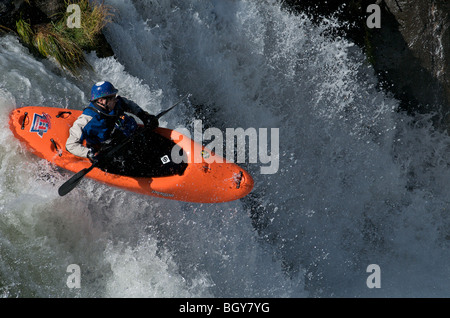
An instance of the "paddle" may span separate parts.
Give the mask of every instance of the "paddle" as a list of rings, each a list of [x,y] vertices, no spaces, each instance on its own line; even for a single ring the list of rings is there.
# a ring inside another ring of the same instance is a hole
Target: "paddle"
[[[68,180],[58,189],[58,193],[60,196],[64,196],[75,188],[84,177],[86,175],[94,168],[97,166],[98,162],[94,162],[90,167],[83,169],[77,173]],[[134,135],[130,138],[110,149],[106,154],[102,155],[102,160],[110,157],[136,137],[142,135],[145,129],[139,133]],[[158,119],[160,118],[179,104],[186,98],[191,94],[186,94],[177,102],[169,108],[163,111],[156,116]]]

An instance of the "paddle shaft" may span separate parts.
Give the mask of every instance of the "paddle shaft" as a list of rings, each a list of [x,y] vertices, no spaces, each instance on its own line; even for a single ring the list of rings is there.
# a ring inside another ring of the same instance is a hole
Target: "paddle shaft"
[[[90,167],[83,169],[77,173],[68,180],[58,189],[58,193],[60,196],[64,196],[75,188],[84,177],[86,175],[94,168],[95,168],[98,162],[94,162]],[[117,145],[107,152],[103,157],[103,159],[111,156],[138,136],[143,135],[141,134],[145,131],[145,127],[141,132],[132,136],[132,137]],[[158,119],[174,108],[176,106],[182,102],[186,97],[190,96],[190,94],[186,94],[186,95],[173,105],[169,108],[163,111],[156,116]]]
[[[177,102],[169,108],[164,111],[163,111],[156,116],[158,119],[164,115],[175,107],[183,101],[183,100],[189,96],[191,95],[189,93],[184,96]]]

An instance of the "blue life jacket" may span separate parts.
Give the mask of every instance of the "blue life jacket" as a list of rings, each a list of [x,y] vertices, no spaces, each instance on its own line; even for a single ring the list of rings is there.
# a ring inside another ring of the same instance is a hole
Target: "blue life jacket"
[[[83,110],[83,114],[93,117],[82,130],[82,135],[79,142],[86,140],[86,142],[89,147],[93,146],[97,146],[111,138],[113,132],[119,131],[127,137],[131,136],[138,126],[134,118],[125,114],[124,108],[128,108],[124,101],[119,97],[114,109],[108,113],[92,103]]]

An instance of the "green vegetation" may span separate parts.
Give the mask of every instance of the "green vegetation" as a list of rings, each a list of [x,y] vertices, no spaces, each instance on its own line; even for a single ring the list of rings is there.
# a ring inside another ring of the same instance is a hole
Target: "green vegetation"
[[[99,5],[91,5],[88,0],[81,0],[76,2],[72,1],[66,1],[67,6],[72,3],[78,4],[81,10],[81,28],[73,28],[71,29],[67,27],[67,21],[71,13],[65,12],[63,17],[54,27],[62,34],[71,39],[84,49],[90,50],[94,48],[96,44],[96,37],[100,34],[102,29],[110,22],[112,17],[111,8],[103,4]]]
[[[29,45],[33,42],[34,33],[31,27],[28,23],[21,19],[20,20],[16,22],[16,27],[17,31],[23,42],[24,42]]]
[[[66,24],[72,13],[63,12],[60,19],[56,22],[32,26],[21,18],[16,23],[16,29],[22,41],[37,53],[46,58],[53,57],[62,68],[67,70],[77,76],[79,68],[83,66],[88,65],[84,57],[83,50],[89,51],[94,50],[97,45],[97,40],[103,28],[111,21],[112,15],[110,7],[103,4],[97,5],[91,5],[88,0],[81,0],[77,1],[66,1],[66,5],[76,4],[80,7],[81,15],[80,20],[81,28],[69,28]]]

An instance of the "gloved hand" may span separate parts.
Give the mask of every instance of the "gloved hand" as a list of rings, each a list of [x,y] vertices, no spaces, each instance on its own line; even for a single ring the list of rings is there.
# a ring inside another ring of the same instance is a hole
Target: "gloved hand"
[[[156,129],[159,125],[159,121],[157,117],[148,113],[148,112],[143,111],[138,115],[139,119],[141,119],[144,124],[145,127],[151,129],[151,130]]]
[[[94,164],[98,162],[98,159],[96,155],[95,156],[95,152],[94,149],[90,148],[89,149],[89,150],[87,154],[87,158]]]

